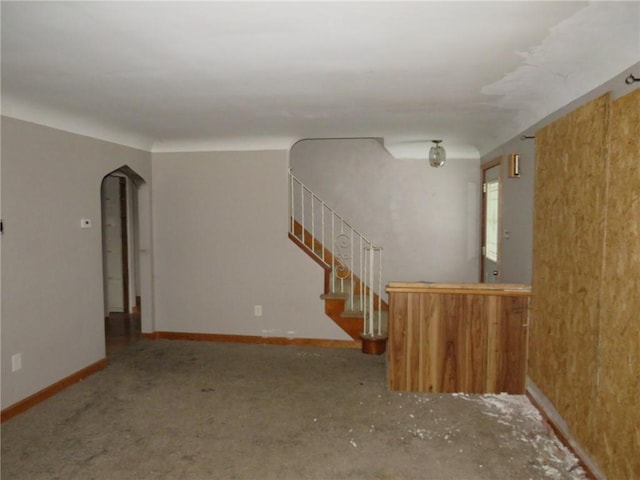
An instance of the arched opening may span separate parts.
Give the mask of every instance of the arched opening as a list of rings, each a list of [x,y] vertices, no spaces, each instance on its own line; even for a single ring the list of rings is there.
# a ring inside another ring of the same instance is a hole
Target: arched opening
[[[104,296],[105,338],[106,353],[108,357],[137,341],[141,334],[141,314],[139,240],[139,216],[138,189],[145,181],[127,165],[106,174],[101,183],[102,239],[103,282]]]

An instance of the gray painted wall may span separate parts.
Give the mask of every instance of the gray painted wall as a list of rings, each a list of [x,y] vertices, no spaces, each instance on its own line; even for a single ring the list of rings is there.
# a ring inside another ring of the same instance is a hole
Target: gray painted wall
[[[501,171],[503,200],[502,205],[502,247],[500,263],[501,282],[531,284],[531,276],[533,203],[534,167],[534,140],[521,140],[517,137],[489,155],[483,158],[483,163],[502,156],[503,162]],[[519,161],[520,178],[508,178],[508,157],[510,153],[517,153],[521,156]]]
[[[126,163],[148,181],[151,176],[151,155],[146,152],[2,116],[2,176],[1,180],[2,214],[5,224],[5,232],[2,236],[1,368],[2,380],[2,409],[103,358],[105,354],[102,270],[102,253],[100,187],[103,176]],[[151,298],[149,188],[143,188],[140,193],[142,204],[140,242],[147,255],[141,258],[142,298]],[[11,356],[22,353],[22,370],[11,372]],[[93,226],[89,229],[80,229],[80,218],[91,218]],[[147,330],[153,311],[148,307],[143,319]]]
[[[250,152],[165,153],[153,154],[153,191],[156,310],[156,330],[168,331],[332,339],[350,339],[324,313],[324,306],[319,297],[323,292],[323,270],[287,238],[288,189],[287,185],[288,151],[256,151]],[[263,317],[254,317],[254,305],[262,305]]]
[[[383,247],[383,285],[395,281],[472,282],[479,280],[479,187],[480,179],[479,160],[449,158],[445,166],[437,169],[430,167],[426,159],[394,159],[376,139],[338,139],[334,140],[302,140],[291,149],[290,160],[293,173],[321,198],[374,243]]]

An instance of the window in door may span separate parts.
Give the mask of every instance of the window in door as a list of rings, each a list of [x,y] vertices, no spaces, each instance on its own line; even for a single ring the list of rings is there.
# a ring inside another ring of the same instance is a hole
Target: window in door
[[[482,212],[482,232],[481,236],[482,246],[481,273],[480,277],[481,282],[490,283],[495,283],[501,280],[500,264],[501,262],[501,198],[501,171],[502,157],[482,166],[483,195]]]
[[[486,215],[485,238],[485,255],[488,260],[498,263],[498,255],[499,201],[499,180],[493,180],[486,183]]]

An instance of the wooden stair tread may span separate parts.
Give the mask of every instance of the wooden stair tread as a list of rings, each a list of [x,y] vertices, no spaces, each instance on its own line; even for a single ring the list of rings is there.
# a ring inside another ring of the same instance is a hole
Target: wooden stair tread
[[[293,228],[293,232],[289,233],[291,239],[312,258],[325,269],[325,293],[319,296],[325,303],[325,314],[329,317],[344,331],[353,339],[359,341],[364,331],[365,324],[364,311],[360,306],[361,300],[360,281],[356,275],[352,273],[342,281],[330,278],[335,267],[333,254],[325,249],[314,236],[308,232],[296,221]],[[386,327],[386,321],[388,306],[383,300],[381,318]],[[377,293],[374,297],[374,312],[378,311],[378,298]],[[365,303],[369,301],[369,290],[367,286],[366,294],[364,298]],[[332,286],[337,286],[342,291],[330,291]],[[350,305],[352,288],[353,290],[353,304]]]
[[[335,293],[328,293],[320,295],[320,298],[324,300],[347,300],[348,298],[348,294],[346,293],[339,293],[333,292]]]

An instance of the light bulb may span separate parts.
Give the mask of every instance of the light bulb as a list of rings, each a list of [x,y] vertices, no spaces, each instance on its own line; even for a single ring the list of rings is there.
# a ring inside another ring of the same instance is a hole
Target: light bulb
[[[434,145],[430,148],[429,153],[429,161],[431,166],[436,168],[440,167],[444,165],[446,160],[446,153],[444,148],[438,144],[443,140],[433,140]]]

